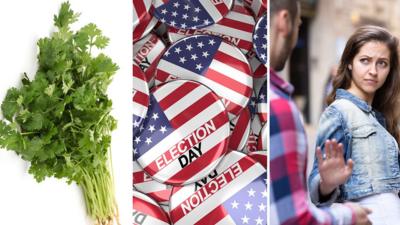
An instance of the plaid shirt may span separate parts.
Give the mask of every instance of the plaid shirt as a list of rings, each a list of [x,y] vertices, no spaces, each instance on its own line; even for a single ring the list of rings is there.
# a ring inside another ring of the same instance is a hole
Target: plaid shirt
[[[331,208],[316,208],[309,200],[306,184],[307,150],[307,141],[303,123],[300,117],[300,113],[295,104],[291,98],[293,91],[293,86],[280,78],[275,71],[271,70],[270,75],[271,90],[270,109],[270,177],[271,184],[270,193],[270,220],[272,225],[284,224],[285,225],[305,225],[322,224],[326,225],[335,224],[354,224],[354,213],[348,206],[342,205],[337,205]]]

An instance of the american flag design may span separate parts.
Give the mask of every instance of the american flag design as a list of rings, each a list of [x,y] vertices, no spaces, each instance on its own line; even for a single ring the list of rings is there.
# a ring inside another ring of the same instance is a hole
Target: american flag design
[[[254,78],[253,81],[253,87],[254,93],[257,93],[257,96],[259,94],[262,87],[264,83],[267,79],[267,78],[265,75],[264,77],[258,78]]]
[[[195,81],[183,80],[176,80],[164,84],[152,89],[150,96],[150,106],[140,134],[134,138],[134,144],[138,154],[134,154],[135,158],[146,173],[158,181],[166,184],[179,185],[192,183],[202,178],[215,168],[227,151],[230,132],[228,116],[224,106],[218,97],[208,88]]]
[[[261,121],[258,115],[256,114],[252,120],[251,123],[251,128],[250,133],[247,144],[245,149],[245,153],[249,153],[251,152],[261,150],[259,149],[258,148],[258,141],[259,137],[262,127]]]
[[[153,10],[154,12],[154,7],[152,4],[152,0],[133,0],[133,31],[132,35],[133,41],[134,43],[146,36],[154,27],[157,23],[157,19],[153,17],[152,12]]]
[[[258,57],[265,66],[269,65],[268,64],[267,58],[268,58],[267,42],[268,38],[267,31],[268,27],[267,20],[267,14],[264,14],[258,21],[255,28],[253,36],[253,42],[254,48]]]
[[[168,36],[172,43],[175,42],[184,37],[189,36],[200,34],[206,34],[213,35],[221,37],[226,41],[237,47],[245,54],[250,51],[253,47],[252,40],[253,31],[255,27],[255,21],[251,14],[252,13],[239,2],[239,1],[235,1],[234,5],[231,11],[221,20],[215,24],[201,29],[192,30],[186,29],[178,29],[171,26],[168,30]]]
[[[167,215],[164,211],[154,200],[142,193],[137,191],[133,191],[133,196],[132,200],[133,204],[133,210],[132,214],[133,220],[133,225],[169,225],[170,221]]]
[[[132,0],[133,6],[133,27],[136,27],[143,19],[149,11],[152,1],[150,0],[142,0],[138,1]]]
[[[262,124],[266,123],[268,118],[268,113],[267,94],[267,80],[265,80],[260,90],[256,100],[257,109],[257,113],[259,116],[260,120]]]
[[[253,120],[253,119],[256,114],[256,95],[254,89],[253,90],[249,103],[247,108],[249,109],[251,117],[251,120]]]
[[[267,123],[265,123],[262,128],[259,135],[257,143],[257,149],[260,150],[267,150],[267,137],[268,133],[266,132],[268,132]]]
[[[133,64],[133,95],[132,99],[133,107],[133,136],[137,135],[140,131],[140,128],[143,122],[147,112],[149,103],[149,90],[147,81],[145,76],[141,69],[135,64]]]
[[[261,164],[264,168],[267,168],[268,164],[268,152],[265,150],[261,151],[257,151],[251,152],[247,155],[250,157]]]
[[[267,11],[267,7],[268,1],[266,0],[244,0],[245,4],[251,9],[255,18],[259,18]]]
[[[226,155],[218,167],[206,177],[196,183],[182,187],[174,187],[170,202],[170,216],[171,222],[175,225],[186,225],[190,224],[199,225],[209,225],[220,224],[229,225],[244,224],[263,225],[267,224],[267,209],[266,170],[263,166],[244,154],[236,151],[232,151]]]
[[[250,132],[250,127],[251,117],[249,108],[245,108],[238,117],[233,120],[230,121],[231,133],[230,139],[229,142],[229,150],[236,150],[240,151],[244,149],[246,145]]]
[[[184,38],[170,46],[164,54],[159,63],[156,72],[156,84],[178,78],[198,81],[211,89],[220,96],[226,107],[229,114],[229,119],[234,119],[247,106],[252,90],[253,80],[251,74],[251,70],[247,60],[243,54],[239,49],[225,42],[220,37],[204,35],[197,35]]]
[[[151,178],[148,174],[144,172],[144,171],[136,161],[133,161],[133,187],[137,190],[147,195],[156,201],[158,204],[163,205],[167,205],[169,204],[169,200],[172,192],[172,186],[160,183]]]
[[[151,33],[139,41],[133,44],[133,62],[140,67],[140,68],[145,74],[149,84],[150,89],[154,84],[154,76],[156,67],[161,57],[166,49],[166,47],[162,40],[155,34]]]
[[[258,79],[261,78],[266,77],[268,72],[267,68],[258,58],[255,52],[254,53],[254,49],[253,49],[247,53],[246,56],[248,60],[252,70],[252,74],[254,79]]]
[[[155,8],[154,15],[160,21],[167,24],[172,27],[180,29],[197,29],[205,27],[214,24],[222,19],[229,11],[233,4],[233,0],[195,0],[197,1],[189,0],[154,0],[154,4]]]

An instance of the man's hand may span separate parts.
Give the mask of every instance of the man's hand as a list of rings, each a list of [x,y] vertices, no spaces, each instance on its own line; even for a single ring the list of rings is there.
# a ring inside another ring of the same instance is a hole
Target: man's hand
[[[353,162],[350,158],[347,162],[346,166],[343,155],[343,147],[342,143],[338,144],[336,140],[332,139],[325,142],[325,157],[323,157],[320,147],[317,148],[316,153],[318,160],[318,166],[321,179],[319,187],[320,193],[322,196],[326,196],[330,194],[335,188],[342,184],[344,184],[351,174],[353,167]]]
[[[372,223],[368,218],[368,213],[369,215],[372,211],[369,209],[361,206],[357,204],[348,202],[349,203],[345,203],[345,205],[349,206],[353,211],[355,214],[355,225],[372,225]]]

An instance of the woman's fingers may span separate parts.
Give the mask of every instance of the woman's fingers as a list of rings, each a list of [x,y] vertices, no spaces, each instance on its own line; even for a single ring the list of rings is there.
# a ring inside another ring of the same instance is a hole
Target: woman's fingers
[[[332,142],[329,140],[328,139],[325,143],[325,159],[327,159],[331,158],[331,152]]]
[[[338,157],[338,144],[336,140],[337,139],[332,139],[331,142],[332,142],[331,147],[331,157],[334,158]]]
[[[347,164],[346,170],[347,170],[349,174],[351,174],[353,169],[354,163],[352,159],[348,159]]]

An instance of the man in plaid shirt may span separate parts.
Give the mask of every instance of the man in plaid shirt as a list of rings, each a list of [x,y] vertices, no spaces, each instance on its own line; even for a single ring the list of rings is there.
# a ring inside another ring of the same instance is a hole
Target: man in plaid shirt
[[[285,225],[340,224],[370,224],[367,216],[368,210],[356,204],[347,203],[345,204],[337,204],[335,207],[318,209],[309,201],[306,185],[307,145],[306,136],[302,122],[300,118],[300,113],[291,97],[293,90],[293,86],[277,75],[275,71],[279,71],[283,69],[286,61],[295,45],[297,41],[299,27],[301,23],[300,14],[300,4],[298,0],[270,0],[271,23],[270,30],[270,97],[270,150],[270,179],[271,183],[270,194],[271,203],[270,212],[270,220],[272,225],[285,224]]]

